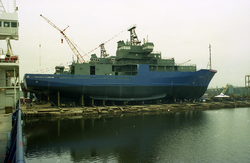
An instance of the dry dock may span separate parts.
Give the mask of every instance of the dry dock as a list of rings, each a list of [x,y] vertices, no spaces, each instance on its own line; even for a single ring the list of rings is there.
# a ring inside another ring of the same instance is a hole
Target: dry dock
[[[217,109],[224,108],[250,107],[250,102],[244,101],[227,102],[229,101],[225,102],[219,102],[197,103],[184,103],[166,104],[162,104],[140,105],[134,105],[112,106],[102,106],[80,107],[51,107],[50,103],[41,105],[37,104],[31,107],[28,105],[21,105],[21,108],[23,112],[26,116],[72,116],[79,115],[83,116],[100,115],[112,115],[116,114],[139,113],[137,114],[146,113],[165,113],[185,111],[196,111]]]

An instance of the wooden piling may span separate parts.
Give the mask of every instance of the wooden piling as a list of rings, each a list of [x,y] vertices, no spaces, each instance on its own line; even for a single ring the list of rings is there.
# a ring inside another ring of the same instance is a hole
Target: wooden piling
[[[57,95],[57,106],[60,107],[60,92],[58,90]]]

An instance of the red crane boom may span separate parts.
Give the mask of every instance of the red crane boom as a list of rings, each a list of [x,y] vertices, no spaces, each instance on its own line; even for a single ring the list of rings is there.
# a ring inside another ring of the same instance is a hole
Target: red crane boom
[[[64,32],[65,32],[65,30],[70,26],[68,26],[64,29],[63,30],[59,29],[56,25],[42,15],[41,14],[39,15],[52,26],[59,31],[60,31],[60,32],[63,36],[67,42],[74,54],[77,58],[77,61],[81,62],[79,63],[85,62],[85,61],[75,46],[66,35]]]

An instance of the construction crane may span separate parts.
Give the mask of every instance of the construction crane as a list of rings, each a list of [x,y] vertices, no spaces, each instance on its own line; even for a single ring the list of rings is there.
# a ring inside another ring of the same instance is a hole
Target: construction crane
[[[85,61],[75,46],[73,42],[72,44],[72,40],[71,42],[67,36],[66,37],[65,30],[70,26],[68,26],[64,29],[63,30],[59,29],[56,25],[49,20],[47,18],[40,14],[40,16],[52,26],[59,31],[60,31],[60,32],[67,42],[74,54],[77,58],[77,62],[84,63],[82,62],[86,62]]]
[[[225,94],[227,90],[228,90],[230,85],[228,83],[221,93]]]

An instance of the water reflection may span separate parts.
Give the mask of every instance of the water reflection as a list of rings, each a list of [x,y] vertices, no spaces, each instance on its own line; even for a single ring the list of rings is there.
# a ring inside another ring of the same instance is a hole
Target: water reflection
[[[250,117],[249,108],[241,113],[233,113],[227,110],[221,110],[216,113],[213,111],[194,111],[175,113],[164,114],[144,115],[113,117],[85,118],[80,117],[60,118],[48,118],[26,119],[24,129],[26,147],[25,145],[26,161],[35,162],[39,160],[39,162],[90,162],[94,161],[107,162],[184,162],[204,161],[211,160],[211,155],[219,157],[217,160],[224,158],[221,154],[225,155],[227,149],[223,150],[222,147],[228,147],[222,143],[230,143],[231,147],[239,148],[231,143],[232,136],[228,136],[230,129],[239,127],[238,121],[245,119],[245,123],[240,125],[245,129],[250,127],[250,122],[247,123],[246,114]],[[250,142],[244,134],[240,137],[247,140],[243,143],[249,143],[248,151],[249,155]],[[235,138],[235,141],[239,141],[239,138]],[[239,128],[236,132],[241,132]],[[238,142],[236,144],[244,145]]]

